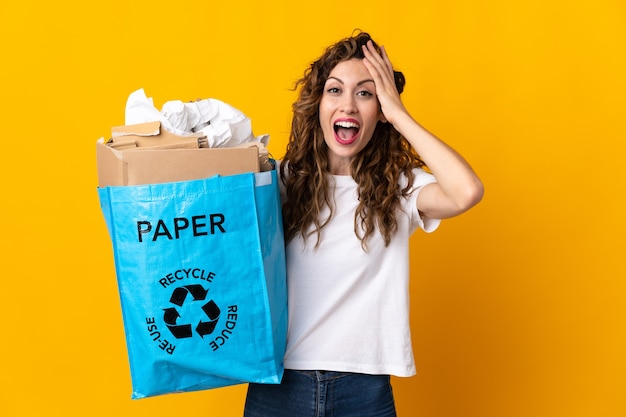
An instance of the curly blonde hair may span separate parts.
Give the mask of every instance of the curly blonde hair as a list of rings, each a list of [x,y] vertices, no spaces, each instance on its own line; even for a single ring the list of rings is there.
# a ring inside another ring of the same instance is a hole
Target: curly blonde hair
[[[351,37],[346,38],[327,48],[322,55],[305,70],[304,76],[295,83],[295,89],[299,89],[299,95],[292,107],[293,113],[291,133],[279,175],[286,188],[286,200],[283,205],[283,217],[286,242],[299,235],[305,238],[317,232],[317,247],[320,243],[321,230],[330,220],[334,212],[334,204],[329,172],[328,149],[324,139],[319,120],[319,107],[325,83],[331,71],[338,63],[355,58],[364,59],[362,48],[371,38],[368,33],[359,32]],[[363,249],[367,251],[367,240],[378,228],[387,246],[398,229],[395,213],[400,209],[400,199],[408,195],[414,178],[413,169],[425,165],[405,139],[390,123],[378,122],[370,142],[355,158],[351,165],[351,175],[358,185],[359,203],[355,213],[354,224],[355,233],[361,241]],[[404,88],[405,81],[401,72],[394,71],[396,87],[401,94]],[[398,180],[403,173],[409,181],[402,189]],[[327,218],[321,218],[321,212],[326,205],[331,211]]]

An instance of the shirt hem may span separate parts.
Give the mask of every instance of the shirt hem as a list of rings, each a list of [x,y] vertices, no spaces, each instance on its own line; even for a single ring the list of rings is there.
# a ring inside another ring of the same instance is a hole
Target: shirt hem
[[[400,377],[408,377],[413,376],[417,373],[414,367],[399,367],[374,365],[337,363],[327,362],[303,362],[285,361],[284,364],[285,369],[298,370],[321,370],[339,372],[349,372],[376,375],[390,375]]]

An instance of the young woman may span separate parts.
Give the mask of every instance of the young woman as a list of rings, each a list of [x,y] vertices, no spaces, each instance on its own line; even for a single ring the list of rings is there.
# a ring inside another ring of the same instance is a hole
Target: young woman
[[[461,214],[479,202],[483,194],[482,183],[464,159],[450,147],[423,128],[408,112],[399,97],[405,84],[402,74],[394,70],[385,49],[376,45],[367,33],[358,33],[331,46],[306,71],[298,82],[299,96],[293,107],[292,132],[280,170],[283,187],[283,213],[286,242],[289,301],[289,325],[284,377],[280,385],[250,384],[245,409],[245,417],[396,416],[389,375],[409,376],[415,373],[408,316],[409,256],[408,244],[410,233],[419,228],[429,232],[437,227],[440,220]]]

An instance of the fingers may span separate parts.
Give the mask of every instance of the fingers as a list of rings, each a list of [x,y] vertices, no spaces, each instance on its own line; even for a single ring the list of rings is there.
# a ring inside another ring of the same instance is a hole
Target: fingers
[[[380,48],[380,54],[375,48],[372,42],[370,40],[363,48],[364,55],[365,57],[363,61],[372,76],[377,87],[377,94],[381,100],[381,96],[394,96],[398,94],[397,88],[396,88],[393,68],[384,47]]]
[[[375,82],[379,85],[381,89],[386,89],[391,86],[395,86],[393,71],[393,69],[385,49],[382,46],[380,54],[375,48],[373,44],[370,40],[366,45],[363,46],[363,52],[365,57],[364,62]]]
[[[379,53],[375,48],[372,41],[368,41],[366,45],[363,46],[363,50],[366,60],[378,71],[382,74],[387,75],[393,74],[392,66],[386,51],[384,47],[380,48],[381,52]]]
[[[371,40],[363,48],[364,57],[363,62],[373,79],[376,85],[376,94],[381,106],[381,110],[386,120],[393,124],[394,116],[406,111],[402,103],[399,92],[396,86],[393,67],[388,56],[387,52],[384,47],[380,47],[380,54],[375,48]]]

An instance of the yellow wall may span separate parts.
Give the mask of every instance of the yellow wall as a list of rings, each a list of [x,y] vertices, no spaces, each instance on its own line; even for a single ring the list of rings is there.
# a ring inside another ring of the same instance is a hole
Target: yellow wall
[[[405,100],[418,119],[466,156],[486,183],[486,199],[470,213],[447,222],[433,235],[419,234],[413,238],[412,320],[418,376],[394,381],[400,416],[459,417],[626,417],[626,285],[623,156],[626,152],[624,128],[626,85],[626,4],[622,0],[394,1],[271,3],[249,0],[245,2],[110,0],[99,3],[10,1],[0,4],[2,126],[0,160],[1,225],[0,290],[0,416],[62,415],[66,416],[241,415],[246,386],[130,401],[130,383],[110,245],[97,200],[94,141],[123,121],[127,94],[142,87],[158,106],[171,99],[219,98],[250,116],[255,134],[270,133],[272,154],[282,156],[289,126],[292,83],[322,48],[358,27],[373,33],[408,79]]]

